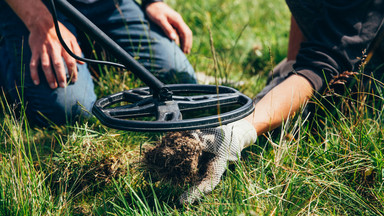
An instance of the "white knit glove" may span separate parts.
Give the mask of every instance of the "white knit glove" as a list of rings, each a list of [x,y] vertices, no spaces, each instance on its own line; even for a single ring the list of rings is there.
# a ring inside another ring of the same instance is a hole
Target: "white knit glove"
[[[203,179],[180,196],[179,203],[192,203],[201,197],[202,194],[210,193],[217,185],[220,181],[221,177],[225,171],[227,166],[227,161],[236,161],[241,155],[241,151],[251,144],[256,142],[257,136],[256,130],[254,128],[251,123],[245,120],[240,120],[229,124],[218,127],[191,131],[191,133],[202,145],[203,151],[213,153],[215,156],[208,162],[206,172]]]

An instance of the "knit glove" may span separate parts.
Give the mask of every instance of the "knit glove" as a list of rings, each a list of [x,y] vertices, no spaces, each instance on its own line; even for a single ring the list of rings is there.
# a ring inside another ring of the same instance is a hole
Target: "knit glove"
[[[218,127],[191,131],[191,135],[201,143],[203,151],[214,154],[214,157],[208,162],[206,172],[203,179],[181,195],[179,201],[184,204],[187,203],[193,203],[203,195],[211,192],[217,185],[226,169],[228,161],[235,161],[239,159],[243,149],[256,142],[257,136],[256,130],[254,128],[251,123],[243,119],[229,124]]]

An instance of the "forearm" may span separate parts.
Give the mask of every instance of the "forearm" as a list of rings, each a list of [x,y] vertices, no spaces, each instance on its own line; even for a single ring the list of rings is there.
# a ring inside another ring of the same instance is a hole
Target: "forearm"
[[[255,111],[251,115],[247,117],[247,120],[251,122],[255,128],[258,134],[262,134],[278,127],[285,120],[290,116],[294,115],[300,108],[303,105],[310,99],[313,93],[313,89],[311,83],[305,78],[301,76],[297,75],[293,75],[269,92],[265,97],[256,104]]]
[[[8,4],[13,10],[20,18],[29,30],[30,31],[36,30],[37,31],[47,31],[54,27],[51,15],[48,9],[41,0],[5,0]]]
[[[306,40],[297,23],[293,16],[292,18],[291,16],[291,23],[289,37],[288,49],[287,60],[296,60],[296,57],[298,53],[302,42],[303,42]]]

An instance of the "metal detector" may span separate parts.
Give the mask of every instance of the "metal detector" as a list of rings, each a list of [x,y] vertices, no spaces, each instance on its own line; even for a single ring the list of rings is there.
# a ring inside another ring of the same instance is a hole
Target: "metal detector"
[[[61,37],[57,22],[56,7],[81,30],[87,34],[117,59],[121,63],[107,63],[111,65],[125,68],[133,73],[149,87],[145,87],[119,92],[97,100],[92,109],[93,114],[105,125],[111,128],[134,131],[147,131],[158,132],[188,130],[213,127],[239,120],[251,114],[254,109],[253,100],[235,89],[230,87],[212,85],[180,84],[165,85],[152,74],[88,19],[69,3],[65,0],[47,0],[51,9],[52,14],[55,20],[56,29],[58,36],[67,52],[76,59],[90,63],[105,63],[95,60],[90,60],[79,57],[73,54],[66,46]]]

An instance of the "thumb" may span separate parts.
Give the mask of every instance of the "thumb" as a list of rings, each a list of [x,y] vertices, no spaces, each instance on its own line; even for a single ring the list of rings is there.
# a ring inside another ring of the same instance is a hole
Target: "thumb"
[[[191,204],[198,200],[199,199],[205,194],[207,194],[211,192],[217,186],[220,181],[223,174],[225,172],[227,163],[225,158],[215,156],[212,160],[208,162],[206,171],[204,175],[205,177],[198,183],[191,188],[186,191],[180,196],[179,201],[182,204]]]

